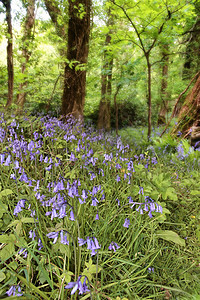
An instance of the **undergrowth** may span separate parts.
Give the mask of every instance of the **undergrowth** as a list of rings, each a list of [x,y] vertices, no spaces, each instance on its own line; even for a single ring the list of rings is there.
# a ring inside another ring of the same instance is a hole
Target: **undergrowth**
[[[98,133],[91,127],[85,127],[71,119],[62,121],[48,116],[8,118],[1,114],[0,135],[0,170],[1,174],[0,189],[0,295],[13,299],[17,296],[23,299],[197,299],[200,286],[200,273],[199,248],[200,241],[199,186],[199,168],[200,152],[192,149],[187,141],[175,141],[166,135],[162,140],[156,134],[150,143],[142,142],[129,145],[123,144],[121,138],[112,136],[103,132]],[[135,138],[130,136],[130,141]]]

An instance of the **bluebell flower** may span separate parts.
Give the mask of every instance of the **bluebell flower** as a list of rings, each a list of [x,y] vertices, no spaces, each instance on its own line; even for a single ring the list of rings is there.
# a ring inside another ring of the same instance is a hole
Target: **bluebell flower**
[[[92,197],[92,202],[91,206],[97,206],[99,202],[96,197]]]
[[[108,248],[109,250],[113,250],[115,253],[117,249],[118,250],[120,247],[117,243],[112,241],[109,246]]]
[[[40,250],[44,247],[40,238],[38,240],[38,250]]]
[[[91,250],[91,256],[97,255],[96,254],[97,252],[95,251],[101,248],[101,246],[100,246],[96,237],[90,238],[91,237],[87,237],[86,240],[78,238],[79,247],[80,246],[81,246],[85,244],[86,242],[87,244],[87,249],[90,250]]]
[[[144,195],[144,192],[143,187],[138,187],[140,188],[139,193],[140,194]]]
[[[81,274],[78,278],[79,279],[75,282],[70,282],[64,287],[67,289],[71,289],[72,287],[71,295],[75,294],[76,291],[79,291],[79,294],[82,294],[90,291],[87,285],[86,286],[86,281],[87,279],[85,275],[84,281],[82,284],[81,280],[82,276]]]
[[[11,156],[10,153],[6,159],[5,163],[4,164],[5,166],[9,166],[11,162]]]
[[[2,165],[3,163],[5,158],[5,154],[3,153],[4,154],[0,154],[0,161]]]
[[[22,294],[21,289],[19,285],[15,286],[16,285],[12,285],[8,291],[6,293],[9,297],[11,296],[15,296],[19,297],[23,295],[23,292]]]
[[[26,248],[21,248],[18,253],[20,256],[22,254],[24,258],[26,258],[28,254],[26,250]]]
[[[61,241],[60,242],[65,245],[67,245],[65,244],[69,245],[69,242],[67,238],[67,232],[65,232],[62,230],[60,231],[60,235]]]
[[[21,199],[17,204],[14,210],[13,215],[16,215],[17,216],[19,212],[21,212],[23,207],[24,209],[25,207],[25,205],[26,199]]]
[[[59,235],[59,231],[57,232],[51,232],[46,235],[48,237],[54,239],[53,242],[54,245],[57,241]]]
[[[127,218],[126,218],[124,223],[123,226],[124,227],[128,228],[130,225],[130,220]]]
[[[153,267],[149,267],[148,270],[149,273],[154,273],[154,268]]]
[[[78,238],[78,240],[79,246],[80,246],[84,245],[87,241],[81,238]]]
[[[121,181],[121,179],[119,175],[118,174],[116,180],[117,182]]]
[[[36,237],[36,235],[34,230],[30,230],[29,233],[29,239],[30,237],[33,241]]]
[[[75,221],[74,213],[72,209],[71,209],[70,213],[70,217],[68,218],[72,221]]]

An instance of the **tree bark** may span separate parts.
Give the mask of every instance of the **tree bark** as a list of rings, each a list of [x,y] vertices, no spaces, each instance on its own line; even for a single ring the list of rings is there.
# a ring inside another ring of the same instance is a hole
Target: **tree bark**
[[[174,127],[172,131],[172,135],[178,134],[179,130],[182,134],[187,135],[187,134],[193,125],[200,122],[200,76],[199,76],[196,81],[195,85],[187,96],[181,110],[180,111],[178,118],[178,122],[176,126]]]
[[[161,103],[159,112],[158,117],[158,125],[161,125],[166,124],[166,115],[168,111],[168,108],[169,94],[167,90],[168,84],[168,76],[169,58],[168,54],[169,52],[169,45],[167,44],[163,45],[161,50],[163,52],[161,53],[163,58],[162,59],[162,69],[161,88]]]
[[[24,74],[26,73],[27,67],[31,54],[30,44],[32,43],[34,37],[33,34],[33,30],[35,22],[35,0],[28,0],[27,3],[27,9],[25,22],[24,27],[24,34],[22,40],[22,56],[24,61],[23,62],[21,68],[21,73]],[[17,96],[17,103],[19,106],[20,110],[23,110],[24,104],[26,100],[26,93],[25,89],[26,89],[28,84],[26,78],[20,85],[19,89],[19,93]]]
[[[65,64],[64,79],[64,88],[62,100],[62,114],[66,116],[67,115],[71,114],[77,119],[83,120],[83,112],[85,100],[86,88],[86,65],[88,57],[89,47],[90,24],[90,20],[91,0],[69,0],[69,12],[68,35],[68,45],[67,58],[68,62]],[[82,12],[81,8],[85,9]]]
[[[200,60],[200,2],[196,1],[194,5],[195,5],[195,10],[197,15],[197,19],[194,25],[189,32],[188,39],[188,43],[186,49],[186,53],[184,66],[183,73],[183,79],[189,79],[193,76],[191,75],[195,73],[199,70]]]
[[[151,64],[149,59],[149,55],[150,53],[151,52],[145,54],[145,55],[147,63],[148,73],[148,92],[147,96],[148,100],[147,98],[148,106],[148,140],[150,139],[151,133],[151,119],[152,111],[151,113],[152,108],[151,101],[152,103],[151,87]]]
[[[102,69],[101,82],[101,97],[99,105],[98,121],[97,125],[99,130],[102,129],[106,129],[104,130],[109,131],[111,127],[111,122],[110,109],[112,90],[112,76],[113,60],[113,56],[111,52],[107,49],[109,46],[111,42],[111,30],[109,30],[109,31],[106,35],[105,43],[105,47],[103,59],[104,59],[104,64]],[[108,15],[108,19],[107,26],[109,27],[113,22],[109,9]]]
[[[11,9],[11,0],[1,0],[1,1],[4,5],[6,9],[6,13],[7,31],[8,35],[7,54],[7,63],[8,81],[8,96],[6,106],[6,108],[10,106],[12,104],[13,98],[14,77],[13,55],[13,41],[12,28]]]

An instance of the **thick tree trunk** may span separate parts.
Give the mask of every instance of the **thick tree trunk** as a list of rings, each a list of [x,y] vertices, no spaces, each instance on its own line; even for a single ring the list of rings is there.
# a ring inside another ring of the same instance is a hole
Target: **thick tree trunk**
[[[7,54],[7,63],[8,81],[8,96],[6,106],[7,107],[11,105],[13,100],[13,95],[14,77],[13,56],[13,41],[12,28],[11,9],[11,0],[1,0],[1,1],[4,5],[6,9],[6,13],[7,31],[8,35]]]
[[[86,87],[86,65],[88,57],[89,47],[90,23],[90,18],[91,0],[75,0],[77,1],[69,0],[69,12],[68,35],[68,43],[67,60],[70,61],[65,64],[64,79],[64,88],[62,100],[62,114],[65,115],[72,114],[76,118],[82,120],[83,118],[83,112],[85,99]],[[83,6],[84,11],[80,11]]]
[[[197,13],[197,18],[196,22],[189,32],[188,39],[188,43],[186,49],[186,54],[184,67],[183,74],[183,78],[185,79],[189,79],[193,76],[191,75],[195,73],[199,70],[200,60],[200,2],[196,1],[194,5],[195,5],[196,15]]]
[[[166,124],[166,115],[168,111],[168,108],[169,94],[167,90],[168,84],[168,74],[169,60],[169,56],[167,55],[169,51],[169,45],[167,44],[163,46],[162,47],[162,58],[163,56],[162,63],[162,70],[161,89],[161,103],[159,112],[158,117],[158,125],[161,125]]]
[[[177,125],[173,128],[172,133],[172,135],[178,134],[179,130],[182,134],[187,135],[189,134],[191,128],[195,125],[200,123],[200,76],[199,76],[196,81],[195,85],[194,86],[186,98],[178,117],[178,121]]]
[[[31,49],[30,45],[33,40],[33,36],[32,32],[34,27],[35,21],[35,0],[28,0],[27,3],[27,10],[25,22],[24,27],[24,34],[22,40],[22,50],[23,62],[21,68],[22,75],[23,74],[25,74],[27,69],[27,65],[31,55]],[[26,93],[25,89],[27,88],[27,80],[25,79],[20,85],[19,89],[19,93],[17,96],[17,103],[19,106],[21,111],[23,108],[24,104],[26,100]]]

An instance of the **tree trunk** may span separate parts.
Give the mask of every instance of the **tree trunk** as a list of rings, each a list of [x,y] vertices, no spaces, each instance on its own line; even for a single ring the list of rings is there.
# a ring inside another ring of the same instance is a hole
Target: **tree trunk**
[[[1,0],[1,1],[4,5],[6,9],[6,13],[7,31],[8,35],[7,54],[7,63],[8,81],[8,96],[7,100],[6,107],[9,107],[12,103],[13,99],[13,95],[14,77],[13,56],[13,41],[12,28],[11,9],[11,0]]]
[[[115,113],[115,123],[116,135],[118,136],[119,123],[118,120],[119,118],[118,113],[118,109],[117,96],[119,92],[121,86],[119,85],[118,84],[116,91],[114,95],[114,99]]]
[[[184,135],[188,135],[193,125],[198,124],[199,124],[200,120],[200,76],[199,76],[196,81],[196,82],[194,86],[186,98],[178,117],[178,121],[177,125],[173,128],[172,133],[172,135],[176,135],[179,131]]]
[[[148,73],[148,91],[147,95],[148,109],[148,140],[150,139],[151,133],[151,113],[152,115],[151,110],[152,110],[151,103],[151,65],[149,59],[149,53],[146,53],[145,55],[147,63]]]
[[[25,22],[24,27],[24,34],[22,40],[22,52],[23,60],[24,60],[21,67],[21,74],[25,74],[27,69],[27,65],[31,55],[31,49],[30,47],[33,40],[33,36],[32,32],[34,27],[35,21],[35,0],[28,0],[27,3],[27,9]],[[26,91],[24,91],[27,87],[27,80],[25,79],[20,85],[19,89],[19,93],[17,96],[17,103],[21,109],[19,110],[23,110],[24,104],[26,100]]]
[[[111,126],[110,107],[112,90],[112,81],[111,83],[112,77],[112,72],[113,60],[112,60],[105,65],[104,66],[102,72],[106,73],[107,74],[102,74],[102,81],[101,86],[102,84],[101,91],[101,98],[99,106],[98,123],[98,129],[104,129],[107,131],[109,131]]]
[[[162,70],[161,89],[161,103],[159,112],[158,117],[158,125],[161,125],[166,124],[166,115],[168,111],[168,109],[169,93],[167,92],[168,82],[168,76],[169,58],[168,54],[169,52],[169,45],[167,44],[163,45],[162,46],[162,58],[163,56],[162,63]]]
[[[184,67],[183,74],[183,79],[189,79],[193,76],[191,75],[195,73],[199,70],[200,60],[200,2],[196,1],[194,5],[197,16],[197,18],[196,22],[193,27],[189,30],[188,43],[186,49],[186,54]]]
[[[106,35],[105,43],[104,58],[103,56],[104,61],[104,65],[102,70],[101,81],[101,98],[99,106],[98,123],[98,129],[104,129],[107,131],[109,131],[111,127],[110,105],[111,101],[112,89],[112,76],[113,60],[113,56],[111,52],[106,48],[110,46],[111,40],[111,30],[109,30],[109,31]],[[109,10],[108,15],[108,21],[107,26],[108,26],[112,25],[113,21]]]
[[[86,65],[88,57],[89,47],[90,24],[90,20],[91,0],[69,0],[69,12],[68,35],[68,44],[67,59],[69,61],[65,64],[64,79],[64,88],[62,100],[62,114],[65,115],[71,114],[78,119],[83,120],[83,112],[85,100],[86,86]],[[83,6],[84,11],[80,10]]]

